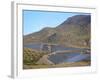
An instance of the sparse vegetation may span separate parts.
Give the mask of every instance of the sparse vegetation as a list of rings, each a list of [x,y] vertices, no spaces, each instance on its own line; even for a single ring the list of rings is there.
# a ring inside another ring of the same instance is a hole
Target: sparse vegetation
[[[91,51],[90,46],[91,30],[90,32],[91,24],[90,26],[91,22],[91,16],[89,15],[78,15],[71,17],[66,20],[62,23],[54,28],[46,27],[41,30],[38,32],[32,33],[24,36],[24,45],[28,44],[39,43],[44,43],[53,44],[62,45],[67,48],[67,47],[72,48],[79,48],[82,50],[79,52],[82,56],[82,54],[89,54],[89,57],[85,60],[74,62],[63,62],[55,64],[50,64],[50,58],[49,60],[50,54],[49,55],[47,54],[51,52],[46,51],[48,47],[44,49],[43,50],[43,51],[31,49],[32,48],[25,48],[24,46],[23,53],[23,68],[26,69],[44,68],[48,68],[65,67],[69,67],[86,66],[90,66],[91,64],[91,59],[90,61],[91,54],[90,56]],[[76,52],[74,51],[70,51],[74,54]],[[56,58],[57,61],[61,60],[58,57],[58,59]],[[55,54],[52,56],[55,58],[54,56]],[[49,64],[44,64],[47,63]],[[37,63],[38,61],[38,65]],[[66,56],[65,57],[66,59]],[[79,57],[80,59],[80,56]],[[75,59],[76,61],[76,58]]]
[[[90,18],[91,18],[90,15],[77,15],[75,16],[74,16],[66,20],[58,26],[55,26],[55,28],[46,27],[41,30],[41,31],[34,33],[24,36],[24,44],[33,43],[40,43],[38,42],[47,43],[62,44],[64,44],[66,46],[70,46],[74,47],[72,46],[83,47],[88,47],[89,49],[90,45],[90,21],[91,23]]]
[[[90,61],[82,61],[73,63],[68,62],[70,63],[65,63],[52,65],[47,65],[43,64],[37,65],[25,65],[23,66],[25,70],[26,69],[35,69],[39,68],[37,69],[42,68],[55,68],[68,67],[77,67],[81,66],[79,67],[84,66],[90,66],[91,65]]]
[[[23,63],[26,64],[35,64],[43,55],[47,54],[47,52],[39,51],[40,50],[35,50],[28,48],[24,48],[23,53],[24,51],[23,56]]]

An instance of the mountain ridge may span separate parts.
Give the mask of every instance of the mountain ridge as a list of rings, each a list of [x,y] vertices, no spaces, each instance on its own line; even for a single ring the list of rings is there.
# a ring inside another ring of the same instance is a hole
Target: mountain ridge
[[[73,45],[74,46],[79,46],[90,47],[90,34],[91,30],[90,32],[91,27],[90,29],[91,23],[90,25],[91,21],[91,16],[89,15],[77,15],[70,17],[59,25],[57,26],[54,27],[56,28],[46,27],[39,31],[34,33],[29,34],[25,36],[24,37],[24,44],[35,43],[40,43],[38,42],[47,43],[53,43],[65,45],[69,46]]]

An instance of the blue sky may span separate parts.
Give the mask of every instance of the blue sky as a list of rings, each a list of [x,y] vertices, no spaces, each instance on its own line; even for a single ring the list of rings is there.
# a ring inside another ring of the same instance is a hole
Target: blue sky
[[[53,12],[39,11],[25,10],[23,10],[23,23],[24,35],[30,34],[31,33],[39,31],[45,27],[55,27],[63,22],[69,17],[76,15],[81,15],[85,13],[71,13],[67,12],[69,13],[65,12],[67,13],[63,12]]]

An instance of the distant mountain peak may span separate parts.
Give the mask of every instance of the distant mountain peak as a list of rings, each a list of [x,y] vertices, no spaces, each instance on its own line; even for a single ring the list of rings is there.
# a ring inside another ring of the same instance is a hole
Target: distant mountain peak
[[[86,25],[90,23],[91,21],[91,16],[89,15],[77,15],[70,17],[58,26],[59,28],[61,24],[61,26],[66,25],[72,24],[77,25]]]

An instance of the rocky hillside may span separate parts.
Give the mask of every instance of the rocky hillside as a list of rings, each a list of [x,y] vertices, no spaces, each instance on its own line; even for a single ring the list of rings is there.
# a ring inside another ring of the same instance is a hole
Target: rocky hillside
[[[91,16],[89,15],[78,15],[70,17],[69,18],[59,25],[57,26],[55,26],[55,28],[46,27],[38,32],[37,32],[30,34],[24,36],[24,44],[35,43],[39,43],[41,42],[46,43],[50,43],[54,44],[53,43],[57,44],[61,44],[66,46],[70,46],[74,47],[72,46],[83,47],[90,47],[90,32],[91,28],[90,30],[91,26],[90,28],[91,24],[90,26],[91,20]]]

